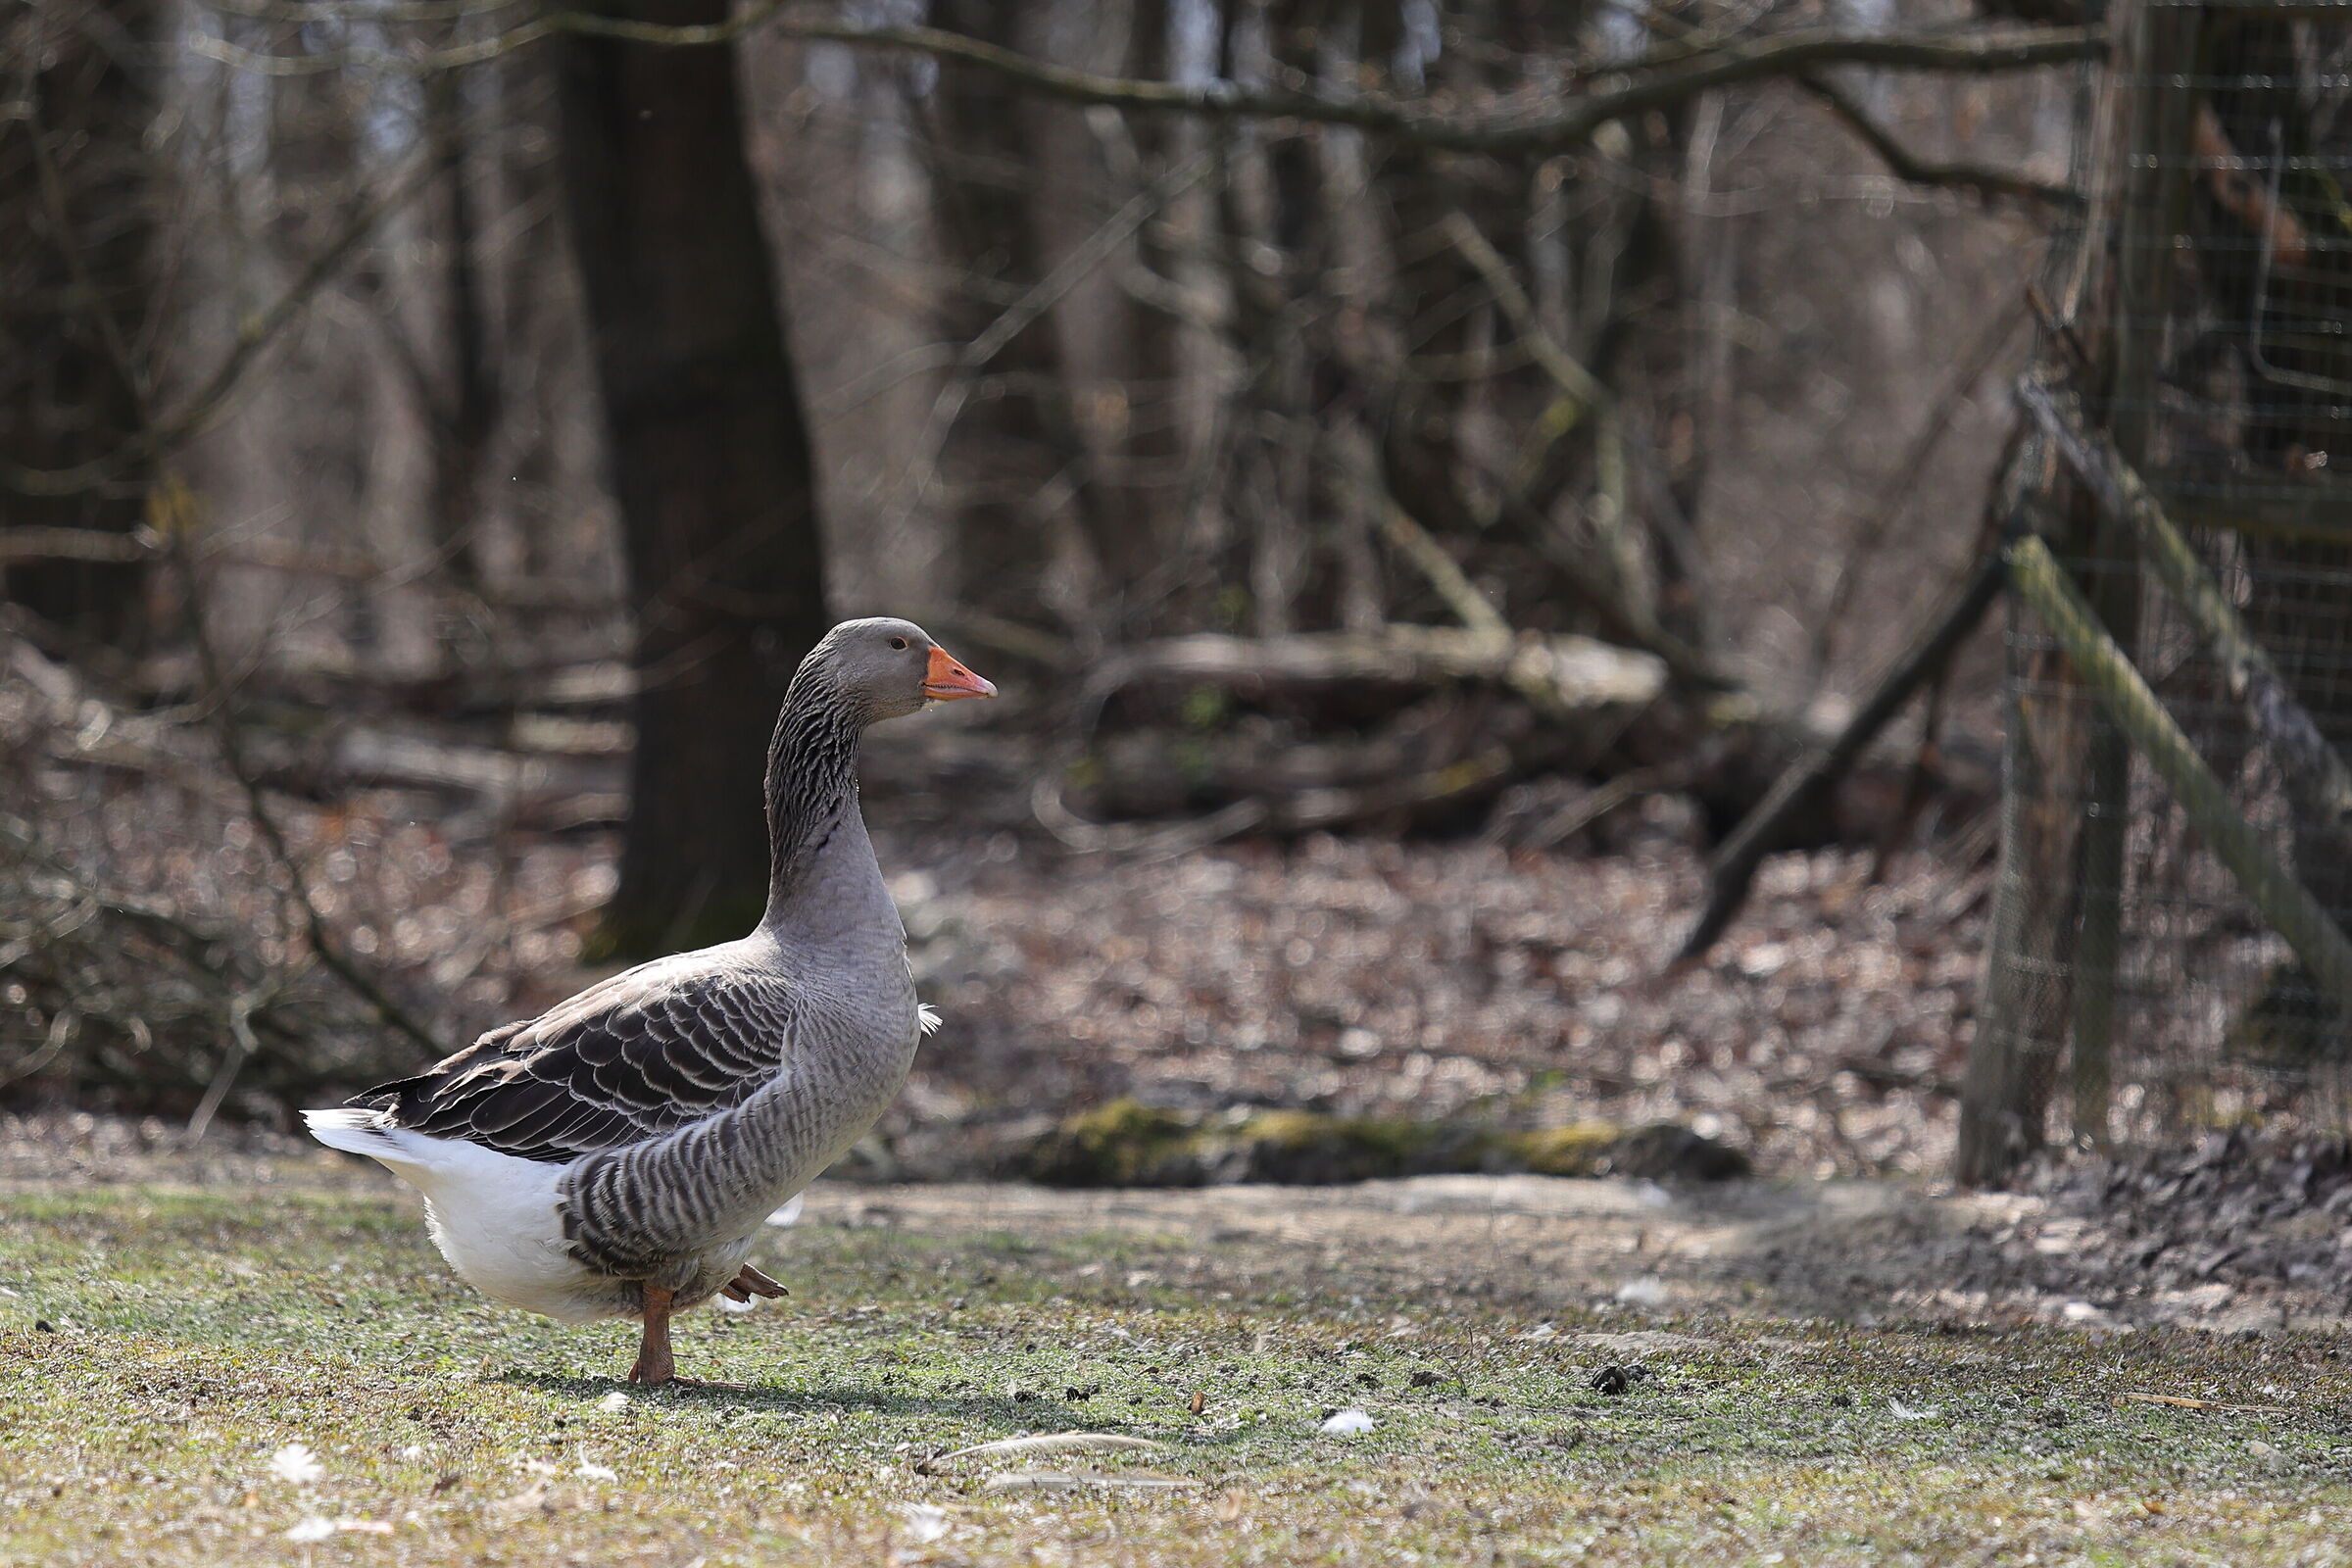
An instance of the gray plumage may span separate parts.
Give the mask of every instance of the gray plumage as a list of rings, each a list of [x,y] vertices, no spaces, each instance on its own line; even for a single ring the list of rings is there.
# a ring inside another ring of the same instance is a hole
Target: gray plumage
[[[351,1111],[311,1113],[318,1137],[376,1156],[426,1190],[442,1250],[487,1293],[567,1318],[633,1312],[650,1287],[670,1292],[681,1308],[728,1287],[762,1221],[869,1130],[907,1075],[922,1026],[901,924],[858,807],[857,760],[863,728],[945,697],[993,693],[909,622],[875,618],[837,625],[801,665],[785,699],[767,762],[772,895],[760,928],[741,940],[645,964],[593,986],[534,1018],[497,1028],[421,1075],[356,1096]],[[514,1162],[516,1181],[538,1186],[523,1161],[551,1177],[558,1235],[515,1244],[563,1249],[565,1279],[517,1285],[507,1276],[545,1270],[535,1253],[511,1268],[503,1237],[462,1238],[453,1177],[432,1183],[404,1167],[448,1145],[471,1146]]]

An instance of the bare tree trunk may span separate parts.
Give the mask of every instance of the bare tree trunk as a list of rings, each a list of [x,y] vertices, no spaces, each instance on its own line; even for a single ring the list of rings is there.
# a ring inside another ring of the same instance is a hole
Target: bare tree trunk
[[[2044,645],[2020,651],[2010,678],[2000,865],[1986,949],[1984,999],[1961,1100],[1955,1176],[1966,1185],[1992,1185],[2045,1145],[2061,1049],[2073,1051],[2085,1133],[2102,1133],[2120,906],[2127,763],[2122,740],[2064,652]],[[2092,212],[2089,237],[2078,241],[2091,268],[2058,307],[2118,409],[2153,409],[2157,380],[2149,343],[2133,335],[2164,317],[2161,299],[2173,272],[2161,188],[2176,161],[2149,159],[2127,189],[2109,193]],[[2092,156],[2121,160],[2116,138],[2130,132],[2161,147],[2170,136],[2157,122],[2158,110],[2178,99],[2160,86],[2183,65],[2194,10],[2170,7],[2121,34]],[[2099,562],[2118,541],[2091,498],[2051,469],[2035,486],[2053,501],[2048,543],[2062,560]],[[2105,628],[2132,651],[2137,577],[2130,571],[2086,571]],[[2140,437],[2127,427],[2118,434],[2134,458]],[[2121,242],[2102,244],[2101,224],[2120,227]]]
[[[591,947],[596,957],[624,958],[737,935],[758,920],[768,889],[760,782],[772,717],[795,663],[825,628],[826,609],[811,456],[744,147],[732,48],[655,48],[606,38],[567,38],[562,68],[563,182],[584,287],[636,617],[637,741],[619,886]],[[641,0],[630,15],[668,25],[723,21],[725,0]]]
[[[1180,409],[1182,328],[1174,318],[1120,296],[1107,304],[1113,319],[1108,367],[1122,394],[1112,401],[1116,416],[1098,419],[1099,456],[1096,494],[1086,512],[1090,540],[1106,591],[1105,613],[1122,638],[1149,636],[1185,564],[1170,552],[1181,531],[1185,434]],[[1132,0],[1124,70],[1142,80],[1171,76],[1169,0]],[[1174,121],[1136,117],[1121,125],[1137,156],[1127,194],[1163,175],[1194,136],[1195,128]],[[1174,254],[1157,237],[1165,219],[1155,214],[1138,236],[1135,263],[1165,278],[1175,271]],[[1118,207],[1117,170],[1104,170],[1105,210]],[[1105,270],[1105,281],[1113,280],[1119,263]]]
[[[483,589],[480,489],[483,469],[498,416],[500,356],[493,352],[479,260],[482,227],[468,169],[466,130],[462,125],[465,73],[450,72],[427,80],[427,131],[439,169],[438,219],[443,251],[437,319],[441,368],[438,386],[428,391],[433,440],[430,524],[455,586],[475,594]]]
[[[132,357],[149,305],[152,218],[147,205],[148,159],[140,144],[151,101],[130,71],[131,43],[151,31],[152,14],[140,0],[48,0],[15,8],[0,26],[0,86],[19,109],[0,132],[0,453],[28,469],[69,467],[109,457],[142,429],[140,370]],[[136,654],[147,640],[146,564],[136,561],[50,560],[10,564],[0,576],[7,596],[80,645]],[[35,498],[0,491],[0,526],[58,526],[126,533],[142,520],[147,469],[143,465],[73,495]]]
[[[949,527],[957,544],[959,600],[1018,619],[1032,618],[1055,560],[1046,512],[1057,478],[1078,455],[1049,329],[1035,320],[1007,340],[946,439],[939,466],[953,498]],[[981,335],[1018,295],[1037,284],[1046,270],[1030,210],[1034,184],[1030,131],[1045,110],[992,74],[948,67],[930,100],[939,240],[946,259],[964,275],[946,300],[940,331],[949,342],[964,344]],[[1000,0],[942,0],[937,24],[1008,47],[1020,47],[1019,8]]]

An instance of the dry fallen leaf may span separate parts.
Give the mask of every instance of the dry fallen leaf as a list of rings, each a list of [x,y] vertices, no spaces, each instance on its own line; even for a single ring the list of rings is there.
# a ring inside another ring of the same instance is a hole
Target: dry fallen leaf
[[[2120,1396],[2116,1401],[2119,1405],[2128,1401],[2156,1404],[2180,1408],[2253,1414],[2289,1414],[2287,1407],[2276,1405],[2228,1403],[2187,1396],[2132,1392]]]

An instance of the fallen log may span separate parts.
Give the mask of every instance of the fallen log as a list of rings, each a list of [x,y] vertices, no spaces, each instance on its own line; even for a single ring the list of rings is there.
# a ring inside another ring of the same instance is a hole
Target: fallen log
[[[1502,686],[1544,698],[1546,706],[1563,714],[1590,714],[1645,708],[1665,690],[1667,667],[1658,657],[1572,634],[1503,633],[1396,623],[1377,633],[1311,632],[1260,638],[1205,633],[1176,636],[1140,645],[1106,660],[1083,686],[1079,705],[1088,729],[1109,697],[1128,686],[1150,681],[1191,682],[1240,689],[1367,683],[1413,687],[1471,682]]]
[[[1157,823],[1090,821],[1071,810],[1064,800],[1059,776],[1052,769],[1040,775],[1033,789],[1032,808],[1036,820],[1068,848],[1084,852],[1113,852],[1158,856],[1187,853],[1250,832],[1295,834],[1341,827],[1489,796],[1524,770],[1524,762],[1507,748],[1496,744],[1440,765],[1393,770],[1384,776],[1346,782],[1301,782],[1278,789],[1263,781],[1210,813]],[[1134,783],[1169,775],[1137,769],[1126,775]]]

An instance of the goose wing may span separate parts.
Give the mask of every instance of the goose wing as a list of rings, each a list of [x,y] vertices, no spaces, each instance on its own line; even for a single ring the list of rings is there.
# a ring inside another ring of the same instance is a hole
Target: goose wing
[[[388,1111],[396,1125],[427,1136],[466,1141],[524,1158],[557,1163],[662,1135],[739,1103],[781,1068],[798,1010],[793,987],[779,975],[729,967],[683,967],[673,958],[614,976],[535,1017],[497,1028],[420,1076],[373,1088],[351,1102]]]

